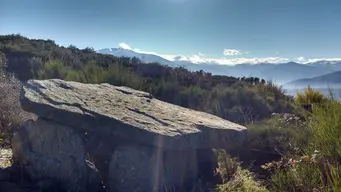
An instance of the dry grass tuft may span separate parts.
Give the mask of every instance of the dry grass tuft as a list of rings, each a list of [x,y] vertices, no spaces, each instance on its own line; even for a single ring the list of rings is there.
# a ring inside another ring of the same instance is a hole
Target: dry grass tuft
[[[218,153],[219,169],[218,167],[217,172],[221,177],[224,182],[216,187],[215,192],[242,192],[240,191],[247,192],[268,192],[265,186],[263,186],[261,182],[257,181],[254,174],[248,170],[241,167],[237,159],[230,157],[225,151],[219,150],[216,152]]]

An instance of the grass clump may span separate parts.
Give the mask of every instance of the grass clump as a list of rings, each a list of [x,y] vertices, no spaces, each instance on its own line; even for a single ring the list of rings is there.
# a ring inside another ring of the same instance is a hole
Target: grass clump
[[[310,151],[317,149],[328,159],[332,159],[336,161],[341,162],[341,103],[337,101],[333,100],[328,100],[321,105],[313,109],[313,113],[309,122],[309,126],[311,127],[313,133],[313,137],[312,146],[309,147]]]
[[[326,100],[326,97],[320,92],[315,90],[309,86],[309,87],[305,89],[302,93],[297,93],[297,97],[296,95],[295,100],[296,104],[300,105],[303,104],[310,104],[321,103]]]

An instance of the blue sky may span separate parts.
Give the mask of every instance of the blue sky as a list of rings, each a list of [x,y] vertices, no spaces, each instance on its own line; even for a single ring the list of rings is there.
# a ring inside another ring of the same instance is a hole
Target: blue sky
[[[332,59],[341,59],[341,0],[335,0],[90,0],[60,0],[56,1],[44,0],[0,0],[0,34],[18,33],[31,38],[53,39],[56,43],[66,46],[73,44],[80,48],[91,47],[97,49],[118,47],[119,45],[143,52],[152,52],[169,59],[180,54],[185,58],[210,60],[226,64],[248,61],[257,61],[283,62],[291,60],[305,62],[323,58]]]

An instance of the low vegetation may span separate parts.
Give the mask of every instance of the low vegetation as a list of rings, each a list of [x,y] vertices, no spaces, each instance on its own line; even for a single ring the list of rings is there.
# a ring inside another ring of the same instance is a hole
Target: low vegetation
[[[10,136],[19,124],[32,116],[22,111],[18,102],[21,82],[33,78],[40,79],[57,78],[88,83],[99,83],[106,82],[115,85],[123,85],[150,92],[157,98],[168,102],[186,107],[211,113],[226,119],[245,124],[248,128],[248,136],[245,142],[243,150],[226,152],[218,149],[219,166],[215,173],[221,176],[221,182],[213,190],[217,192],[240,191],[280,191],[294,191],[306,192],[310,191],[335,192],[341,191],[341,103],[309,87],[302,93],[293,98],[286,96],[281,88],[271,83],[254,77],[246,78],[238,78],[222,76],[216,76],[202,71],[192,72],[180,67],[174,68],[163,66],[157,63],[144,64],[135,58],[120,58],[95,53],[91,48],[80,50],[72,46],[67,48],[57,46],[52,40],[30,40],[19,35],[0,36],[0,137],[8,146]],[[312,109],[306,110],[302,106],[308,104],[313,105]]]
[[[22,110],[19,101],[19,97],[21,85],[21,82],[17,80],[14,76],[8,75],[4,75],[6,74],[0,72],[0,144],[3,146],[8,147],[10,143],[10,138],[12,134],[20,124],[22,124],[26,119],[34,118],[33,115],[26,112]]]
[[[314,191],[321,192],[337,192],[341,191],[341,137],[341,102],[332,99],[334,97],[326,97],[309,87],[306,91],[298,95],[294,100],[308,101],[314,106],[311,112],[303,110],[301,117],[290,114],[274,114],[271,118],[249,125],[248,133],[249,137],[245,144],[251,149],[258,152],[247,156],[240,155],[240,159],[248,161],[241,163],[225,154],[220,152],[219,173],[222,179],[223,184],[217,186],[217,191],[221,192],[234,191],[253,191],[304,192],[310,192]],[[242,167],[242,166],[256,172],[257,175]],[[299,108],[302,103],[298,102]],[[260,166],[263,171],[258,169]]]

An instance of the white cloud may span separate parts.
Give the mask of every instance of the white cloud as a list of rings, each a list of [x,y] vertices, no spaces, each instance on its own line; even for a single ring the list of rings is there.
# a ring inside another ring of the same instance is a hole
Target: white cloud
[[[302,55],[300,58],[299,56],[296,60],[299,62],[301,62],[305,61],[305,59]]]
[[[240,51],[236,49],[224,49],[224,53],[223,54],[228,56],[241,55],[242,54],[241,51]]]
[[[249,64],[266,63],[279,63],[288,62],[289,60],[290,59],[279,57],[269,57],[259,58],[256,57],[252,58],[219,58],[221,59],[213,58],[209,58],[205,60],[209,62],[207,63],[215,63],[225,65],[231,65],[247,63]]]
[[[315,58],[313,59],[308,59],[307,62],[308,63],[322,61],[341,61],[341,58]]]
[[[208,57],[204,54],[199,52],[199,53],[191,55],[171,54],[164,54],[148,51],[146,51],[130,47],[128,44],[124,43],[120,43],[119,45],[121,48],[128,49],[132,50],[139,53],[150,54],[156,55],[171,61],[185,61],[197,64],[205,63],[208,64],[212,64],[231,65],[247,63],[249,64],[266,63],[282,63],[290,61],[290,59],[281,57],[265,57],[261,58],[255,57],[251,58],[241,57],[237,57],[233,58],[227,57],[218,58]],[[228,51],[225,50],[224,52],[227,52],[229,56],[238,55],[242,54],[239,50],[229,49],[227,49]]]
[[[125,49],[132,50],[132,48],[127,44],[123,42],[121,43],[119,43],[119,47]]]
[[[234,58],[228,58],[224,57],[220,58],[215,58],[203,57],[198,54],[196,55],[187,56],[181,55],[177,55],[173,56],[169,54],[167,58],[163,56],[165,55],[158,55],[172,61],[186,61],[197,64],[205,63],[206,64],[210,64],[231,65],[247,63],[249,64],[266,63],[281,63],[291,61],[287,58],[279,57],[274,57],[256,58],[258,57],[250,58],[240,58],[242,57]]]

